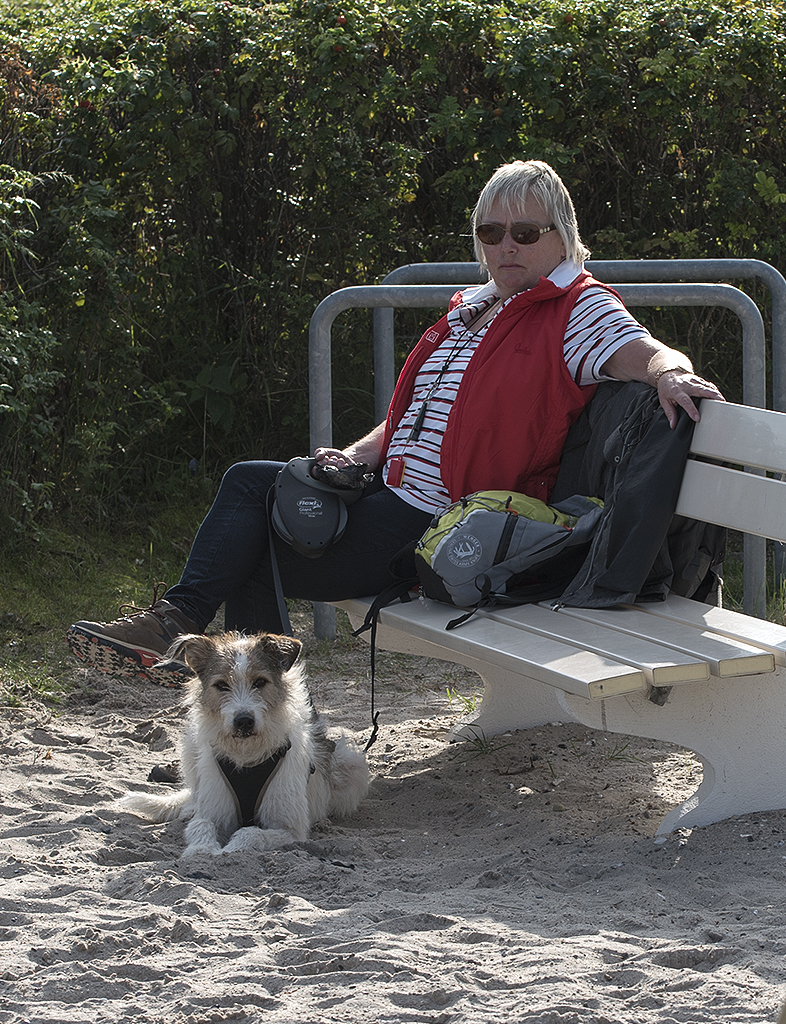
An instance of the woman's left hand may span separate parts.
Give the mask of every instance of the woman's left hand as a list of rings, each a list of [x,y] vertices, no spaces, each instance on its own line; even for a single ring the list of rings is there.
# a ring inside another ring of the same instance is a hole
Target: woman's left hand
[[[687,370],[673,369],[664,373],[658,378],[657,385],[659,399],[672,429],[677,425],[679,407],[684,409],[691,419],[698,423],[700,416],[694,400],[704,398],[712,400],[726,401],[716,385]]]
[[[356,460],[351,457],[348,452],[333,448],[317,447],[315,450],[315,458],[318,463],[323,466],[332,466],[338,468],[342,468],[354,464]]]

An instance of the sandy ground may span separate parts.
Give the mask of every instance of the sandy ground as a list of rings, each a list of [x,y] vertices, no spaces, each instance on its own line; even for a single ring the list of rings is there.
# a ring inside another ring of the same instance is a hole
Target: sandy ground
[[[67,705],[5,708],[2,717],[2,918],[0,922],[0,1020],[57,1024],[146,1021],[155,1024],[239,1022],[381,1024],[391,1022],[537,1022],[541,1024],[649,1024],[671,1022],[774,1022],[786,995],[786,812],[756,815],[655,839],[659,818],[696,787],[701,770],[690,754],[662,744],[616,736],[558,723],[476,744],[446,744],[445,735],[477,691],[474,676],[437,662],[384,654],[380,670],[381,735],[369,754],[373,780],[369,796],[353,818],[317,825],[309,841],[260,856],[245,853],[181,864],[182,824],[154,825],[110,807],[112,799],[131,788],[146,787],[149,769],[172,760],[181,717],[176,691],[126,683],[74,668],[77,687]],[[332,723],[368,736],[368,651],[359,641],[328,646],[312,639],[306,644],[314,698]]]

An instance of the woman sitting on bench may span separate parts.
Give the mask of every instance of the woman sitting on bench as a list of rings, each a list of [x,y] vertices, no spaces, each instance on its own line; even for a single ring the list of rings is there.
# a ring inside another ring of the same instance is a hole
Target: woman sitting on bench
[[[320,465],[339,467],[366,462],[376,474],[361,500],[349,507],[345,534],[318,559],[303,557],[282,541],[275,549],[285,596],[327,603],[381,592],[391,581],[389,561],[403,546],[423,534],[437,509],[481,489],[509,489],[549,501],[567,431],[593,396],[598,381],[643,381],[654,387],[672,428],[681,409],[698,421],[695,399],[723,399],[715,385],[695,375],[687,356],[660,343],[629,314],[614,291],[593,279],[582,266],[589,253],[580,238],[572,199],[554,169],[540,161],[517,161],[500,167],[483,188],[471,219],[476,255],[491,280],[454,297],[449,312],[423,335],[401,372],[386,421],[346,449],[319,448],[314,454]],[[270,557],[266,497],[283,463],[258,461],[235,464],[224,476],[214,504],[199,529],[180,581],[149,607],[109,623],[81,621],[69,628],[67,641],[80,661],[111,674],[134,675],[164,683],[178,681],[178,663],[156,666],[178,634],[203,632],[224,603],[226,628],[249,632],[281,630]]]

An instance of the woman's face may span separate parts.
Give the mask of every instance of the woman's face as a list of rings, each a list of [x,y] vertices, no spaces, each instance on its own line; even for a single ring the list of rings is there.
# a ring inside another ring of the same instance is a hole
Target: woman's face
[[[521,291],[535,287],[541,276],[548,277],[564,259],[566,255],[565,245],[556,229],[541,235],[535,244],[523,245],[515,242],[508,231],[512,223],[527,222],[546,228],[550,222],[540,204],[528,197],[522,212],[511,213],[504,204],[497,202],[492,205],[488,213],[483,219],[483,223],[497,224],[507,229],[501,242],[495,245],[482,244],[489,273],[497,287],[500,297],[504,300]]]

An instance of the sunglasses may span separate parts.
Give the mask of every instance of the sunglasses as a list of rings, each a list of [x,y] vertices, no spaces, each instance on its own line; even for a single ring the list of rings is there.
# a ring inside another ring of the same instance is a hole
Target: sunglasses
[[[509,232],[514,242],[521,245],[531,245],[537,242],[542,234],[555,230],[556,226],[552,224],[546,227],[540,227],[534,223],[512,223]],[[503,226],[496,224],[481,224],[476,227],[475,232],[480,241],[487,245],[496,245],[502,242],[506,231]]]

